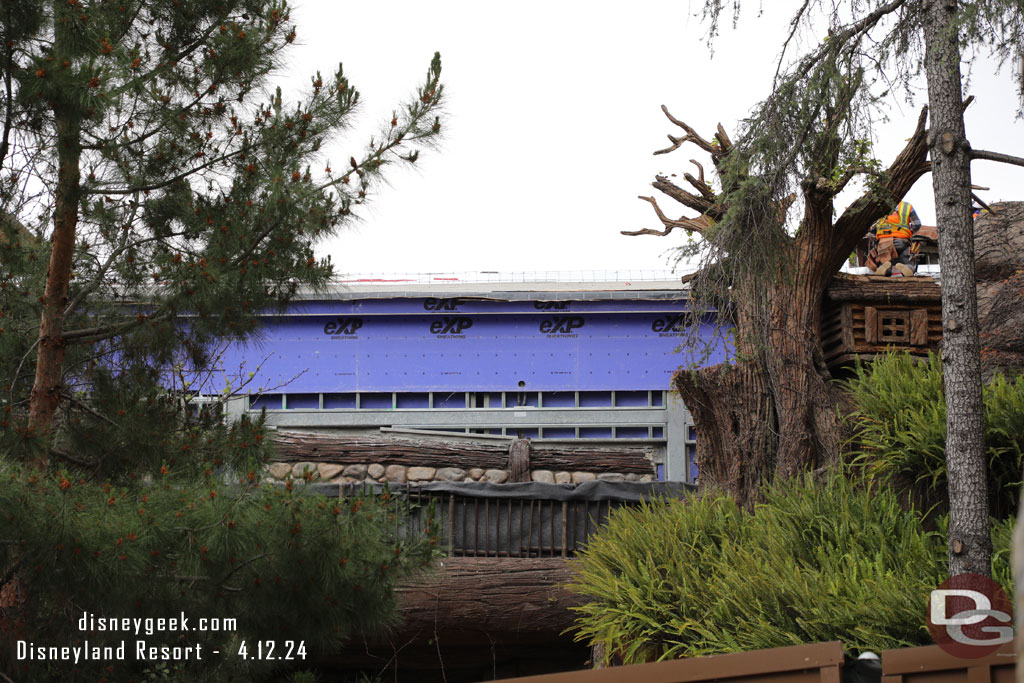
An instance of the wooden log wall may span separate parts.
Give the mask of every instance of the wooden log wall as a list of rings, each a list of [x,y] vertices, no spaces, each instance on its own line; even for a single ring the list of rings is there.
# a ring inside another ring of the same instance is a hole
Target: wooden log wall
[[[346,464],[378,463],[411,466],[507,469],[509,465],[510,441],[501,441],[365,435],[348,435],[338,431],[309,431],[279,430],[273,435],[277,453],[276,459],[285,462],[313,461],[319,463]],[[557,471],[583,470],[593,472],[608,472],[650,474],[654,472],[649,448],[615,444],[545,445],[530,444],[530,468]]]
[[[444,632],[470,629],[489,634],[515,634],[523,636],[555,637],[572,624],[574,615],[568,607],[580,604],[580,598],[561,587],[571,579],[571,572],[566,562],[560,559],[546,559],[445,558],[438,561],[437,570],[418,581],[408,583],[398,588],[399,611],[402,623],[400,630],[403,634]]]
[[[929,303],[941,300],[941,288],[931,277],[894,278],[888,277],[844,275],[833,279],[826,291],[826,299],[834,302],[853,301],[868,303],[889,303],[896,304]]]
[[[942,337],[941,290],[931,277],[891,278],[864,276],[843,276],[835,278],[826,292],[826,300],[823,306],[821,343],[824,358],[830,369],[851,365],[858,359],[868,361],[876,355],[894,349],[922,356],[939,349]]]

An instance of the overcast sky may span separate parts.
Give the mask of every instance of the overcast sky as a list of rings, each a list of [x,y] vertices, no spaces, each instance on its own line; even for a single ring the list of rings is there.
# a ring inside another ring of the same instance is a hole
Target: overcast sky
[[[709,138],[720,121],[730,133],[756,102],[765,97],[793,1],[775,1],[762,17],[748,11],[736,31],[724,26],[711,59],[696,12],[698,0],[597,3],[568,0],[517,3],[295,0],[299,42],[285,66],[290,81],[304,86],[317,67],[328,76],[340,61],[362,96],[361,120],[330,156],[337,162],[361,151],[367,139],[423,79],[433,51],[441,51],[449,117],[441,148],[422,155],[417,170],[394,173],[363,214],[363,221],[317,251],[331,254],[338,272],[366,273],[481,271],[660,270],[670,268],[671,251],[685,236],[625,237],[620,229],[661,228],[649,205],[636,197],[652,193],[653,174],[690,171],[696,148],[654,158],[652,151],[666,146],[665,134],[680,132],[660,113],[661,104]],[[1024,155],[1024,125],[1015,118],[1017,104],[1010,71],[995,76],[992,64],[976,66],[969,91],[977,100],[967,113],[968,137],[974,147]],[[1023,198],[1024,169],[975,161],[973,182],[993,188],[980,194],[987,201]],[[878,131],[878,148],[887,164],[910,134],[925,94],[922,88],[917,104],[894,104],[891,122]],[[908,196],[925,224],[935,223],[930,176],[923,177]],[[668,199],[660,203],[671,216],[684,212]]]

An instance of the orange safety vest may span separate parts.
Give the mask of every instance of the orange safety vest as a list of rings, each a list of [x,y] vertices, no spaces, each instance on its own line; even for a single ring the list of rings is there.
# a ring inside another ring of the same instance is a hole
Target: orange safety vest
[[[877,239],[890,238],[909,240],[913,235],[910,225],[910,215],[913,210],[912,205],[906,202],[900,202],[893,213],[875,223],[875,235]]]

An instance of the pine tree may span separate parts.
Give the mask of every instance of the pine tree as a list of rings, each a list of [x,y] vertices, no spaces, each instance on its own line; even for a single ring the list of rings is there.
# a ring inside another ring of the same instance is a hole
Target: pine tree
[[[330,77],[314,74],[295,103],[267,89],[268,78],[297,34],[286,3],[276,0],[56,0],[49,2],[4,2],[0,12],[0,495],[0,668],[22,680],[134,680],[167,672],[178,680],[255,680],[273,673],[272,665],[228,656],[196,662],[60,662],[14,662],[14,639],[30,640],[39,646],[109,645],[135,635],[78,630],[76,620],[84,613],[106,618],[187,616],[237,618],[234,632],[154,635],[152,645],[220,647],[232,652],[255,639],[303,640],[309,657],[325,654],[344,637],[382,627],[394,618],[394,582],[423,568],[432,554],[430,523],[425,536],[398,523],[408,509],[388,494],[348,502],[307,493],[307,479],[268,489],[261,476],[270,451],[261,419],[226,424],[216,404],[197,406],[188,382],[209,369],[221,344],[257,335],[257,314],[285,307],[300,288],[321,289],[331,276],[331,263],[314,254],[314,245],[353,220],[388,164],[412,164],[441,130],[440,58],[436,54],[414,98],[396,110],[362,152],[333,167],[322,151],[350,121],[361,98],[340,67]]]
[[[329,262],[315,257],[312,246],[350,220],[387,163],[416,161],[418,145],[429,144],[439,134],[440,62],[436,55],[414,101],[404,106],[369,143],[365,153],[333,168],[320,149],[348,123],[360,97],[340,68],[327,79],[316,73],[299,101],[286,105],[280,92],[264,95],[267,77],[296,35],[286,3],[266,0],[150,2],[55,1],[51,3],[6,3],[3,115],[3,189],[0,210],[38,237],[49,239],[49,248],[10,233],[1,284],[4,310],[36,305],[37,315],[10,317],[0,338],[0,358],[19,370],[10,378],[9,407],[19,407],[28,392],[28,435],[42,441],[36,465],[48,462],[57,408],[72,403],[77,392],[90,389],[89,375],[100,356],[113,354],[123,367],[185,361],[202,368],[211,338],[241,338],[253,332],[256,313],[284,305],[299,287],[322,287],[331,271]]]

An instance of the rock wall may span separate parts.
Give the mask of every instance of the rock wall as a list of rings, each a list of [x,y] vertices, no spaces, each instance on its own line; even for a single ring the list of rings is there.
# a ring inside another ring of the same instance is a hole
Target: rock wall
[[[313,461],[293,462],[275,462],[266,467],[266,476],[269,481],[284,481],[288,479],[337,483],[375,482],[382,483],[412,484],[436,481],[493,483],[497,484],[509,482],[509,471],[505,469],[412,466],[377,463],[344,465],[332,463],[318,463]],[[647,483],[654,481],[654,474],[578,471],[556,471],[537,469],[530,472],[532,481],[543,483],[580,483],[596,480],[618,482],[625,481]]]
[[[516,481],[511,464],[518,461],[523,477],[519,480],[543,483],[580,483],[597,480],[616,482],[651,482],[656,480],[652,447],[639,444],[573,443],[537,445],[528,440],[458,438],[454,436],[364,433],[352,433],[342,430],[323,429],[319,430],[280,430],[272,437],[278,461],[268,466],[266,474],[271,481],[299,480],[343,483],[370,482],[405,484],[437,481],[503,483]]]

